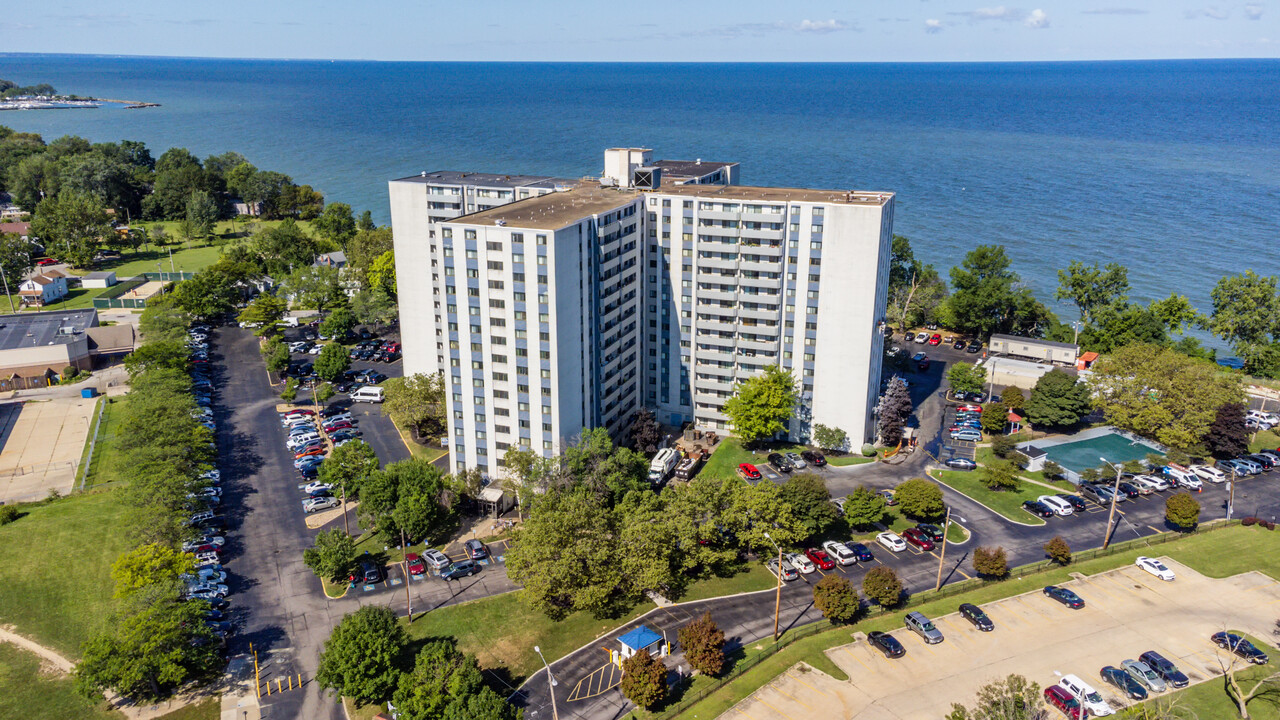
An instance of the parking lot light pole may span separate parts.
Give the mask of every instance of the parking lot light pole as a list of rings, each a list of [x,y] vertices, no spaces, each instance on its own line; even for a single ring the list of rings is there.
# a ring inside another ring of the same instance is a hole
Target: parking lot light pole
[[[946,514],[943,525],[943,537],[942,541],[935,591],[940,590],[942,583],[942,575],[945,558],[945,553],[947,545],[947,539],[949,527],[950,508],[947,508]]]
[[[403,528],[401,528],[401,545],[404,575],[404,580],[406,591],[407,617],[410,624],[413,620],[411,596],[409,588],[410,578],[407,556],[407,547],[405,534]]]
[[[782,583],[782,551],[780,546],[767,532],[763,535],[772,542],[778,550],[778,563],[776,569],[776,575],[777,581],[775,599],[775,613],[773,637],[776,643],[778,636],[780,607],[780,594]]]
[[[1112,493],[1108,522],[1105,536],[1104,537],[1103,549],[1108,548],[1112,535],[1114,518],[1118,498],[1120,477],[1121,477],[1121,467],[1117,464],[1112,464],[1104,457],[1099,457],[1101,461],[1114,469],[1116,473],[1116,477]]]
[[[1237,478],[1237,474],[1234,465],[1229,470],[1230,475],[1227,486],[1229,494],[1226,509],[1226,518],[1228,521],[1232,518],[1234,499],[1234,489]]]
[[[543,662],[548,674],[553,713],[553,720],[558,720],[558,713],[555,696],[555,689],[558,685],[557,681],[542,653],[539,646],[534,646],[535,652],[539,655]]]

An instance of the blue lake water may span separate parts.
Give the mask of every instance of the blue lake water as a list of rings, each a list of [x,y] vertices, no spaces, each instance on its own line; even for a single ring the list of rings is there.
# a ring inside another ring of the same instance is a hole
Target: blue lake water
[[[1280,274],[1280,61],[1253,60],[1078,63],[943,64],[532,64],[327,62],[0,55],[0,77],[24,83],[49,82],[63,92],[162,103],[161,108],[0,112],[0,124],[52,138],[75,133],[96,141],[139,139],[158,152],[169,146],[184,146],[202,156],[235,149],[263,168],[280,170],[387,222],[386,180],[432,168],[575,176],[599,173],[605,146],[652,146],[657,158],[739,160],[744,184],[888,190],[898,193],[897,231],[912,238],[918,254],[946,269],[977,243],[1004,243],[1026,282],[1065,316],[1071,309],[1052,300],[1057,270],[1074,259],[1126,263],[1139,299],[1179,292],[1207,311],[1210,289],[1220,276],[1249,269]]]

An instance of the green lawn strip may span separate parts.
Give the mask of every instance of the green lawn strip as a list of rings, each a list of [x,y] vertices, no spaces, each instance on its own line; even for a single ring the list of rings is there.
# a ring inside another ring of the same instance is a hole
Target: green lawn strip
[[[744,565],[741,571],[729,577],[713,577],[691,583],[682,597],[670,599],[683,603],[704,599],[774,588],[776,584],[776,578],[760,563],[752,562]]]
[[[1265,430],[1257,433],[1249,446],[1250,452],[1257,452],[1261,450],[1275,450],[1280,447],[1280,435],[1274,430]]]
[[[521,600],[522,590],[429,611],[405,627],[412,640],[451,635],[457,639],[459,648],[476,656],[481,666],[514,687],[543,666],[533,647],[539,645],[549,661],[563,657],[595,639],[653,609],[650,603],[642,603],[624,617],[613,619],[598,619],[585,612],[574,613],[561,622],[553,621]],[[411,648],[411,654],[416,655],[416,649]]]
[[[953,520],[947,527],[946,535],[948,543],[962,543],[967,541],[971,535],[970,531]]]
[[[1018,490],[993,491],[988,489],[980,482],[978,472],[943,471],[934,474],[934,478],[953,489],[984,505],[993,511],[1015,522],[1028,525],[1044,525],[1044,520],[1022,509],[1021,504],[1027,500],[1035,500],[1039,495],[1051,494],[1048,489],[1042,486],[1024,482]]]
[[[123,520],[126,510],[116,491],[92,491],[73,495],[48,504],[23,506],[24,516],[0,529],[0,616],[0,624],[16,625],[16,631],[74,660],[79,657],[81,643],[108,626],[113,608],[110,566],[129,547]]]
[[[1196,533],[1172,543],[1152,548],[1151,556],[1166,555],[1208,577],[1224,578],[1253,570],[1257,570],[1280,581],[1280,556],[1275,551],[1280,539],[1280,532],[1269,531],[1260,526],[1235,526],[1207,534]]]
[[[128,477],[128,460],[121,455],[116,440],[119,429],[124,417],[124,406],[128,401],[128,396],[113,397],[102,400],[102,416],[98,439],[86,482],[86,488],[120,482]]]
[[[809,449],[807,446],[782,443],[765,444],[759,451],[754,452],[744,449],[739,438],[727,437],[720,442],[700,474],[710,477],[728,479],[736,476],[737,467],[742,463],[750,463],[758,466],[767,464],[767,457],[770,453],[779,452],[783,453],[790,452],[800,453]]]
[[[905,530],[916,526],[917,522],[906,517],[902,514],[897,506],[887,506],[886,515],[882,523],[885,528],[900,535]],[[851,541],[873,544],[877,535],[884,530],[878,528],[863,532],[855,531],[851,532]],[[843,541],[842,537],[833,537],[838,541]]]
[[[221,713],[221,701],[219,697],[212,697],[158,717],[154,720],[219,720]]]
[[[74,690],[74,682],[70,677],[59,672],[42,672],[41,659],[36,655],[11,644],[0,642],[0,718],[22,718],[26,720],[123,720],[124,714],[114,710],[103,700],[95,703],[85,699]],[[195,720],[195,715],[184,720]]]
[[[1158,703],[1175,702],[1179,710],[1179,717],[1210,718],[1238,718],[1237,706],[1227,693],[1224,678],[1216,675],[1207,680],[1170,693],[1166,693],[1147,701],[1153,707]],[[1277,720],[1280,716],[1280,707],[1264,698],[1256,698],[1246,705],[1251,719],[1258,720]],[[1259,679],[1275,672],[1273,666],[1259,666],[1251,665],[1237,673],[1237,678],[1246,691]],[[1250,635],[1244,634],[1254,645],[1274,658],[1280,653],[1275,647]]]
[[[106,292],[111,288],[84,288],[78,287],[68,287],[68,293],[63,298],[41,307],[32,306],[23,309],[23,311],[37,311],[56,312],[64,310],[89,308],[93,306],[93,299]]]
[[[101,416],[106,406],[106,397],[99,397],[95,404],[94,410],[89,420],[89,432],[86,436],[79,464],[77,466],[77,487],[79,487],[78,481],[82,475],[86,477],[87,484],[87,469],[85,464],[88,459],[90,445],[93,440],[93,431],[96,426],[101,433]],[[95,445],[95,454],[100,448],[100,446]]]
[[[875,462],[876,457],[865,457],[858,455],[843,455],[839,456],[825,455],[826,459],[829,465],[839,467],[857,465]]]

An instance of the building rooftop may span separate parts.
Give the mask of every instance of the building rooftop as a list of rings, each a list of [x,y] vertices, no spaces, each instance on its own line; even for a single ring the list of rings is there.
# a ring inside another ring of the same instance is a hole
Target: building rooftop
[[[1036,338],[1032,338],[1000,334],[993,334],[990,338],[991,341],[999,340],[1009,342],[1019,342],[1043,346],[1077,350],[1078,346],[1072,343],[1052,341]]]
[[[570,186],[577,184],[577,180],[558,178],[547,176],[534,176],[456,171],[440,171],[424,172],[418,175],[398,179],[393,182],[401,182],[431,184],[458,185],[464,184],[486,187],[509,188],[534,186],[539,187],[553,188],[559,185]]]
[[[97,310],[89,308],[49,312],[36,312],[0,315],[0,350],[9,350],[24,347],[31,347],[70,342],[78,337],[82,337],[86,329],[96,323]]]
[[[115,275],[115,271],[95,271],[87,274],[82,277],[82,280],[106,280],[111,278]]]
[[[746,201],[766,201],[785,202],[789,201],[816,202],[856,205],[885,205],[895,194],[891,192],[847,191],[794,188],[764,187],[733,185],[686,185],[664,186],[653,192],[668,194],[695,196],[704,198],[727,199]]]
[[[653,166],[661,168],[665,179],[699,178],[712,173],[720,169],[734,166],[739,163],[723,162],[709,162],[700,160],[692,161],[670,160],[660,160],[652,163]]]
[[[554,230],[565,227],[586,216],[603,213],[625,205],[639,195],[637,191],[601,186],[597,183],[581,182],[571,189],[521,200],[459,217],[447,222],[481,225],[504,225],[519,228]]]

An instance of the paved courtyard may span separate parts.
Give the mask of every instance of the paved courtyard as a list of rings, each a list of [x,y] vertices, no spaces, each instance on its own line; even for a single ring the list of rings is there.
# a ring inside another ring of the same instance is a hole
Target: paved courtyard
[[[0,500],[7,502],[26,501],[42,499],[54,488],[65,495],[72,490],[97,400],[75,397],[0,404]]]
[[[1164,562],[1178,574],[1174,582],[1165,583],[1131,566],[1065,583],[1085,600],[1086,608],[1072,611],[1036,591],[983,606],[997,628],[991,633],[981,633],[956,614],[934,619],[946,640],[931,647],[905,628],[892,632],[907,648],[905,657],[891,661],[868,645],[860,632],[851,644],[831,649],[826,653],[851,679],[842,682],[801,663],[791,668],[720,717],[732,720],[809,720],[813,718],[858,718],[862,720],[900,720],[943,717],[953,702],[972,703],[978,687],[1016,672],[1045,687],[1071,672],[1101,691],[1114,709],[1128,704],[1097,676],[1100,669],[1153,649],[1173,661],[1195,684],[1220,675],[1219,653],[1208,637],[1223,628],[1239,629],[1261,638],[1269,638],[1280,608],[1280,583],[1256,571],[1220,580],[1208,578],[1165,557]]]

